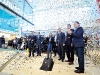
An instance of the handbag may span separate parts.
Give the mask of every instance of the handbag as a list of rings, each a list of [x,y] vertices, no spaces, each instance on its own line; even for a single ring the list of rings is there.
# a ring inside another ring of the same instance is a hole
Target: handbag
[[[28,49],[27,47],[26,52],[29,52],[29,48]]]

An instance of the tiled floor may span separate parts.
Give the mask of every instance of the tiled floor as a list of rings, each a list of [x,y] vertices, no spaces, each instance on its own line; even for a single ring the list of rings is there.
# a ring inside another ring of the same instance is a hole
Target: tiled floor
[[[43,71],[39,69],[42,64],[43,60],[46,56],[46,54],[42,54],[42,56],[38,56],[37,58],[37,56],[33,57],[27,57],[28,55],[29,54],[25,52],[21,52],[15,59],[10,62],[2,72],[0,72],[0,75],[80,75],[75,73],[74,74],[75,66],[78,66],[77,59],[76,55],[75,58],[74,65],[69,65],[67,64],[69,63],[65,62],[58,61],[58,57],[56,57],[54,58],[53,56],[54,64],[52,71]],[[82,75],[100,75],[100,69],[98,69],[95,67],[94,66],[91,61],[88,60],[88,57],[85,61],[85,73],[81,74]]]
[[[2,51],[4,50],[0,51],[0,66],[1,66],[5,63],[12,57],[13,57],[13,55],[17,52],[13,51]]]

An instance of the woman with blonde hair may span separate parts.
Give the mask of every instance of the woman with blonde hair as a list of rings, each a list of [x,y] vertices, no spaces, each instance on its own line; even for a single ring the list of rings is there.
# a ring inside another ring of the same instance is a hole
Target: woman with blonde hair
[[[47,54],[47,58],[51,58],[52,54],[52,46],[54,42],[54,37],[53,37],[51,32],[50,31],[48,39],[48,43]]]

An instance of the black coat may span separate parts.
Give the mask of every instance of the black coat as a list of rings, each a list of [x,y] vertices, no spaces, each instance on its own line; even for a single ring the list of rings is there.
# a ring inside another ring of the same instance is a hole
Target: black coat
[[[59,32],[57,35],[56,44],[62,45],[65,44],[65,35],[62,31],[59,36]]]
[[[33,48],[36,43],[36,36],[32,35],[34,36],[29,36],[28,39],[27,43],[28,41],[28,48]]]
[[[5,38],[2,38],[1,36],[1,44],[5,44]]]
[[[49,43],[54,44],[54,37],[51,37],[51,41],[50,39],[49,41],[50,37],[47,37],[48,44]]]
[[[83,35],[84,31],[82,27],[78,27],[72,34],[74,47],[84,47]]]
[[[65,41],[66,39],[66,45],[71,45],[72,41],[72,35],[68,34],[68,31],[66,34],[66,35],[65,39],[66,37]],[[72,32],[75,32],[73,31],[75,30],[71,29]]]

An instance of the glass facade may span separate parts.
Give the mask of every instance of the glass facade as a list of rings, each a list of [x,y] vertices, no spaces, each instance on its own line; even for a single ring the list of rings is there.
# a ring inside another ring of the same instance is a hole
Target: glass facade
[[[22,35],[22,29],[21,31],[22,27],[30,25],[28,26],[31,26],[33,24],[31,23],[33,19],[32,19],[31,15],[32,13],[32,9],[29,5],[26,0],[20,0],[22,1],[16,0],[10,0],[12,1],[8,0],[0,0],[0,32],[1,32],[0,36],[3,35],[7,36],[5,35],[7,34],[11,35],[10,38],[13,34],[15,38],[15,35],[18,35],[20,38]]]
[[[0,20],[0,29],[11,31],[16,32],[16,28],[17,30],[20,24],[19,21],[20,20],[16,18],[18,17],[14,15],[10,12],[11,13],[7,12],[8,10],[4,8],[1,8],[0,11],[0,17],[1,15]]]

